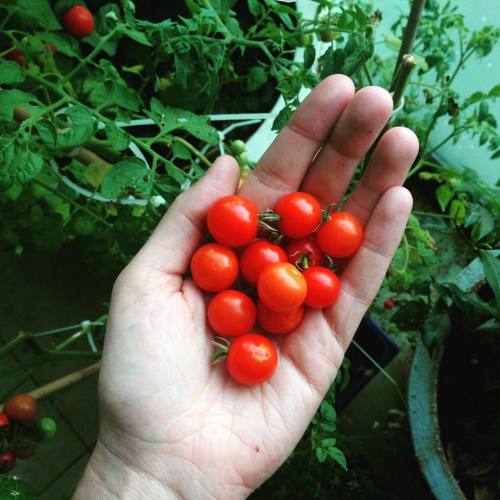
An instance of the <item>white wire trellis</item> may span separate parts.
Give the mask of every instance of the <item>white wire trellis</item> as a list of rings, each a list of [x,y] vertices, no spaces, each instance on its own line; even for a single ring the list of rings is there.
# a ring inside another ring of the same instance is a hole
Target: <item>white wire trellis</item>
[[[146,206],[149,202],[157,206],[165,203],[163,196],[153,196],[150,200],[142,199],[137,199],[132,196],[122,199],[113,199],[107,198],[98,193],[82,187],[71,179],[60,172],[59,167],[56,161],[53,158],[50,163],[53,170],[63,183],[75,192],[89,199],[105,203],[118,203],[124,205]],[[223,121],[230,121],[235,122],[217,133],[219,137],[218,146],[221,155],[225,153],[224,141],[229,133],[238,128],[259,123],[274,117],[275,113],[271,112],[269,113],[225,114],[219,114],[209,115],[208,117],[212,122]],[[156,125],[153,119],[135,119],[128,122],[116,122],[116,125],[121,128],[149,126]],[[143,161],[147,168],[152,168],[142,151],[132,140],[128,145],[128,149],[137,157]],[[208,150],[209,145],[205,145],[202,149],[203,154]],[[99,122],[98,129],[102,129],[105,125]],[[58,114],[63,113],[67,107],[58,111]],[[195,160],[198,164],[200,160]]]

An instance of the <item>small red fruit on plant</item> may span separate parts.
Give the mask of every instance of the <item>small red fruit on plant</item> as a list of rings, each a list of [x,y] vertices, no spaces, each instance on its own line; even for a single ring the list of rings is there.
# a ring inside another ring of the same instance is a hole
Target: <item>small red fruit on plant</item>
[[[306,256],[307,260],[309,266],[315,266],[320,265],[325,261],[325,256],[319,247],[314,236],[310,236],[305,238],[290,241],[287,246],[286,250],[289,262],[295,265],[300,264],[303,257]]]
[[[300,271],[294,266],[288,262],[279,262],[268,266],[263,270],[259,277],[257,285],[259,298],[265,306],[274,311],[280,312],[289,311],[297,308],[303,303],[307,293],[307,285],[305,279]]]
[[[388,298],[385,302],[384,300],[384,308],[387,310],[389,310],[393,308],[394,306],[395,305],[393,300],[389,299]]]
[[[240,271],[247,283],[254,285],[257,283],[260,274],[264,268],[271,264],[279,262],[286,262],[287,258],[286,254],[282,248],[265,240],[259,240],[246,247],[240,257]]]
[[[14,420],[26,424],[31,423],[35,418],[37,407],[35,399],[29,394],[18,394],[11,397],[5,404],[3,410],[5,414],[11,421]]]
[[[280,199],[274,210],[281,218],[278,224],[279,229],[287,236],[291,238],[302,238],[308,236],[318,227],[321,222],[321,206],[315,197],[307,193],[301,192],[293,192]]]
[[[276,334],[283,334],[288,333],[296,329],[302,321],[304,313],[304,308],[302,305],[295,309],[283,312],[275,312],[268,308],[260,301],[257,305],[257,318],[258,322],[263,329],[269,333]]]
[[[217,242],[232,247],[240,247],[248,244],[256,237],[258,228],[258,207],[250,200],[238,195],[230,195],[217,200],[210,208],[208,212],[207,219],[208,230]]]
[[[234,337],[248,332],[253,328],[256,318],[256,308],[252,300],[248,296],[241,292],[236,290],[224,290],[213,297],[208,306],[208,320],[211,327],[217,334],[227,337]]]
[[[7,450],[9,451],[0,452],[0,473],[6,473],[10,471],[14,468],[16,463],[16,459],[12,450]]]
[[[327,268],[320,266],[314,266],[307,269],[302,273],[307,283],[307,294],[304,303],[309,307],[316,309],[322,309],[331,305],[337,300],[340,290],[340,281],[333,271]]]
[[[81,38],[88,36],[94,31],[94,19],[92,14],[85,6],[75,6],[66,12],[63,18],[63,24],[66,31],[75,36]]]
[[[226,364],[228,370],[233,379],[242,384],[249,386],[259,384],[271,378],[275,371],[277,366],[278,358],[277,352],[272,342],[267,338],[259,334],[253,333],[249,333],[240,336],[234,339],[229,348]]]
[[[202,246],[196,251],[191,260],[191,270],[192,276],[195,282],[201,289],[211,292],[218,292],[231,287],[238,277],[239,266],[237,257],[233,250],[220,244],[210,243]]]
[[[9,60],[17,63],[21,66],[23,66],[25,62],[25,57],[23,52],[18,48],[14,48],[3,57],[7,60]]]
[[[316,236],[318,245],[324,253],[332,257],[342,258],[351,256],[358,250],[361,245],[363,238],[363,229],[357,218],[353,215],[345,211],[333,212],[329,219],[318,228]]]
[[[0,412],[0,441],[3,435],[4,436],[5,436],[9,430],[10,422],[9,418],[2,412]]]

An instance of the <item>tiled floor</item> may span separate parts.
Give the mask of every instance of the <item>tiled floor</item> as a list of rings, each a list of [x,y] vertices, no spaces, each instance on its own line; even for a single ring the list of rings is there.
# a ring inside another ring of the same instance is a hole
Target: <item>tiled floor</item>
[[[19,330],[36,332],[77,323],[87,319],[95,319],[104,313],[106,309],[103,303],[109,300],[112,280],[93,277],[74,253],[69,251],[66,255],[26,255],[19,257],[9,254],[0,254],[0,316],[2,320],[0,326],[0,344],[12,339]],[[15,472],[33,486],[43,500],[59,500],[69,494],[76,484],[83,470],[97,436],[97,377],[94,376],[40,404],[38,414],[54,417],[58,426],[57,438],[48,443],[41,444],[32,459],[18,461]],[[18,388],[15,392],[25,392],[92,363],[92,361],[69,361],[39,369]],[[0,371],[32,357],[29,347],[17,348],[13,355],[0,359]],[[22,371],[0,379],[0,396],[20,380]],[[53,337],[47,337],[50,343]]]

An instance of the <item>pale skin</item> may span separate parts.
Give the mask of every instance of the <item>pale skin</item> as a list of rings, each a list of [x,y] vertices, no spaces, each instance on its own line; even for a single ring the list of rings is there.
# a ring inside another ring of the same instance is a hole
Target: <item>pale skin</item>
[[[206,230],[204,222],[208,208],[216,199],[238,191],[239,168],[231,156],[220,157],[195,186],[177,198],[143,248],[120,275],[114,287],[99,384],[100,406],[100,430],[98,442],[74,498],[236,499],[245,498],[277,470],[298,443],[336,375],[345,352],[365,312],[374,299],[401,238],[412,206],[412,196],[401,185],[418,152],[418,142],[412,131],[398,126],[383,135],[361,180],[343,208],[357,216],[366,230],[362,247],[340,272],[342,291],[336,304],[322,311],[309,309],[297,330],[285,336],[274,337],[280,353],[278,369],[270,381],[250,388],[232,381],[223,364],[210,366],[213,334],[206,323],[206,297],[185,275],[191,256],[202,241]],[[283,194],[301,189],[317,196],[324,206],[341,201],[360,159],[364,157],[388,120],[393,102],[386,90],[371,86],[355,92],[351,79],[336,74],[321,82],[295,113],[238,192],[256,202],[260,209],[272,207]]]

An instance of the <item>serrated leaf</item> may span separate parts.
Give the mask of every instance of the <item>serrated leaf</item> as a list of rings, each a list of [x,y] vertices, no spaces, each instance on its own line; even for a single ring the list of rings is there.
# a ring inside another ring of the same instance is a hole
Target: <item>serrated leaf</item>
[[[76,105],[68,109],[63,113],[68,117],[68,121],[67,128],[62,132],[58,134],[58,144],[63,147],[70,147],[82,145],[86,142],[95,134],[97,127],[96,121],[93,116],[90,110],[80,105]]]
[[[217,130],[211,126],[207,117],[197,115],[187,110],[165,106],[154,97],[151,102],[151,111],[150,115],[161,129],[162,133],[166,134],[175,130],[183,130],[211,145],[217,145],[219,138]]]
[[[21,66],[15,62],[11,61],[0,60],[0,84],[14,84],[23,82],[25,79],[25,74]]]
[[[32,103],[39,103],[38,99],[34,96],[16,89],[11,90],[2,90],[0,93],[0,118],[8,120],[12,120],[14,108],[21,107],[25,107]]]
[[[119,199],[128,197],[130,195],[143,198],[147,196],[151,193],[152,185],[152,173],[147,167],[144,162],[137,158],[127,158],[114,165],[106,174],[101,190],[102,195],[111,199]]]
[[[50,43],[57,49],[57,51],[69,57],[79,56],[80,52],[78,40],[74,37],[63,33],[45,32],[37,33],[37,37],[45,42]]]
[[[345,456],[343,452],[339,449],[335,447],[330,447],[332,448],[328,448],[327,452],[328,456],[334,460],[336,462],[346,471],[347,471],[347,464]]]
[[[117,126],[112,122],[107,122],[105,128],[106,135],[108,139],[111,143],[111,147],[116,151],[122,151],[127,148],[130,143],[130,139],[127,133]]]
[[[191,156],[191,151],[183,144],[178,142],[174,142],[172,150],[175,157],[180,159],[185,160],[191,159],[192,155]]]
[[[494,256],[488,252],[481,252],[481,259],[483,263],[486,279],[492,290],[496,299],[497,317],[500,318],[500,261],[498,257]]]
[[[453,191],[446,185],[442,185],[435,191],[436,198],[442,211],[445,211],[449,203],[454,196],[454,191]]]
[[[25,18],[32,19],[40,26],[48,30],[54,30],[61,29],[61,26],[54,14],[48,0],[39,0],[35,1],[31,0],[17,0],[16,6],[20,13]]]
[[[146,46],[151,47],[152,45],[151,43],[143,32],[132,29],[126,26],[123,30],[124,35],[125,35],[140,44]]]
[[[289,106],[285,106],[278,114],[274,120],[272,127],[273,132],[274,131],[280,131],[287,123],[291,117],[293,113],[293,109]]]
[[[315,48],[313,44],[310,44],[305,46],[304,53],[304,69],[308,69],[311,68],[314,63],[316,55],[316,53]]]
[[[57,144],[57,130],[51,122],[47,120],[40,120],[36,125],[37,130],[40,137],[45,144],[51,148],[56,148]]]

